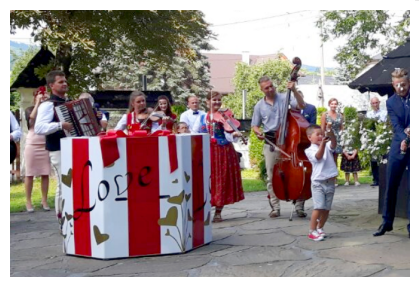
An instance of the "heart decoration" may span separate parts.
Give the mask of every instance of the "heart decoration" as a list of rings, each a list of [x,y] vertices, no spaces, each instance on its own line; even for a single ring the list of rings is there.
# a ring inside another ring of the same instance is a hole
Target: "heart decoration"
[[[169,203],[176,204],[180,205],[183,201],[185,192],[184,191],[183,189],[182,191],[178,196],[170,197],[168,200]]]
[[[172,181],[172,183],[177,184],[178,183],[178,179],[174,179],[176,180]]]
[[[67,175],[63,174],[61,175],[62,179],[62,181],[67,187],[71,188],[72,180],[72,170],[71,167],[68,171]]]
[[[204,226],[209,226],[211,221],[210,218],[211,220],[211,213],[209,210],[207,218],[204,223]]]
[[[161,218],[158,220],[158,224],[161,226],[176,226],[178,218],[178,211],[176,207],[171,207],[168,211],[166,216],[165,218]]]
[[[65,212],[65,216],[68,222],[69,221],[74,217],[70,214],[67,214],[67,212]]]
[[[114,166],[115,164],[115,162],[107,166],[104,166],[104,168],[110,168]]]
[[[99,245],[104,242],[108,240],[109,239],[109,235],[104,233],[102,234],[99,229],[95,224],[93,227],[93,229],[95,238],[97,245]]]
[[[186,194],[185,196],[187,203],[191,197],[192,194],[190,193],[191,194]]]
[[[188,183],[190,181],[190,177],[185,171],[184,173],[186,182]]]

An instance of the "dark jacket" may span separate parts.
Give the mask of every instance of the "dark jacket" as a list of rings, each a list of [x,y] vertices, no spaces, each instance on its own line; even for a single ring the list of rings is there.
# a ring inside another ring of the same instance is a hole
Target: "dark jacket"
[[[390,118],[393,129],[393,137],[390,150],[389,156],[394,157],[398,159],[403,159],[404,155],[400,153],[400,149],[401,143],[407,136],[404,131],[406,127],[410,127],[410,91],[407,96],[409,99],[407,102],[409,108],[405,110],[405,105],[403,101],[399,95],[395,94],[388,99],[386,103],[388,114]]]
[[[317,118],[317,110],[315,106],[310,104],[306,103],[306,107],[302,110],[302,114],[305,118],[310,124],[316,124]]]

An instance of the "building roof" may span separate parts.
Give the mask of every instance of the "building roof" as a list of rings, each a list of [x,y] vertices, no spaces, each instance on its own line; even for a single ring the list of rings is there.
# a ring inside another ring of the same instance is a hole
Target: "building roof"
[[[26,88],[37,88],[41,86],[46,86],[46,79],[39,79],[35,74],[35,69],[42,65],[47,65],[50,61],[56,57],[46,48],[42,47],[38,53],[34,56],[23,71],[19,75],[13,84],[11,85],[10,90],[12,91],[16,90],[21,87]]]
[[[232,81],[234,77],[236,64],[243,61],[244,55],[242,54],[225,54],[207,53],[203,53],[207,57],[210,65],[210,77],[211,75],[210,85],[212,85],[214,90],[218,91],[224,94],[230,93],[234,93],[234,86]],[[288,60],[283,54],[269,54],[267,55],[249,55],[249,64],[252,65],[258,64],[270,60],[278,59],[278,57],[283,59]]]
[[[390,95],[393,93],[393,89],[391,81],[391,73],[397,68],[405,68],[410,74],[410,38],[405,43],[383,57],[383,59],[370,69],[350,83],[349,87],[353,89],[357,89],[363,93],[367,91],[376,92],[383,96],[384,95]]]

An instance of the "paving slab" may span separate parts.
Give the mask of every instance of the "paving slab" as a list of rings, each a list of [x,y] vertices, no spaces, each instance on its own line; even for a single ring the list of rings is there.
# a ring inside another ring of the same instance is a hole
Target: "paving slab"
[[[10,215],[10,276],[15,277],[93,277],[102,277],[106,276],[121,277],[141,276],[152,277],[244,276],[249,277],[271,276],[276,277],[348,276],[389,277],[410,277],[410,240],[407,235],[406,227],[407,219],[396,218],[393,231],[381,237],[371,236],[382,221],[378,212],[378,189],[363,184],[362,187],[337,187],[329,219],[325,227],[328,237],[322,242],[310,241],[307,237],[312,206],[312,199],[306,202],[307,218],[299,218],[294,215],[292,221],[287,220],[293,207],[290,202],[281,202],[281,217],[273,219],[267,217],[270,211],[266,191],[246,193],[246,199],[236,204],[224,208],[223,214],[224,222],[213,224],[213,242],[184,254],[108,260],[91,259],[64,255],[62,245],[62,238],[53,212],[18,213]]]

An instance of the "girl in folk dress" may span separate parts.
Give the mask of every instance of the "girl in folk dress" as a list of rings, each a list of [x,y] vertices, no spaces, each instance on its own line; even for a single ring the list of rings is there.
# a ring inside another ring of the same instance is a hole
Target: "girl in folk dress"
[[[154,127],[154,122],[153,124],[152,133],[156,130],[160,129],[173,131],[173,126],[177,117],[177,115],[172,112],[171,107],[169,100],[166,96],[159,96],[158,99],[158,107],[156,108],[156,112],[163,112],[164,114],[163,118],[159,119],[156,123],[157,123],[157,128]]]
[[[136,130],[144,130],[151,131],[151,121],[149,120],[142,126],[143,120],[147,119],[150,111],[146,107],[146,96],[143,92],[137,91],[133,91],[130,96],[128,113],[122,116],[114,130],[127,130],[129,134]]]
[[[25,111],[25,115],[28,127],[28,134],[26,140],[24,155],[25,161],[25,180],[26,202],[26,206],[27,212],[34,212],[34,208],[32,202],[32,198],[33,182],[34,176],[41,176],[41,183],[42,199],[41,204],[44,211],[49,211],[50,209],[47,202],[47,197],[49,186],[49,175],[51,170],[50,163],[49,154],[45,147],[45,136],[35,134],[34,127],[39,105],[50,97],[49,96],[42,87],[34,92],[34,100],[35,106],[28,107]]]
[[[220,120],[216,120],[218,111],[222,103],[222,95],[217,92],[212,92],[207,95],[207,104],[209,111],[206,115],[201,115],[200,120],[195,124],[200,126],[194,128],[201,133],[209,133],[211,136],[211,142],[210,146],[211,154],[211,203],[216,209],[213,222],[222,222],[221,213],[225,205],[232,204],[244,199],[240,167],[237,155],[232,142],[242,135],[238,132],[228,133],[223,129],[223,124]]]

